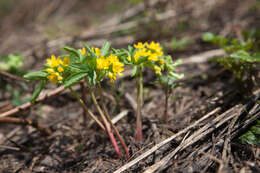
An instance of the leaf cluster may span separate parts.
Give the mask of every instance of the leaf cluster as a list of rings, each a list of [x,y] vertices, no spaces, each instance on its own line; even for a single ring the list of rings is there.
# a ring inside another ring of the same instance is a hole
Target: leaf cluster
[[[260,35],[257,31],[251,32],[243,32],[243,40],[233,39],[235,38],[229,38],[213,34],[214,33],[205,33],[202,38],[205,42],[209,42],[217,45],[226,51],[227,55],[227,56],[220,58],[215,59],[216,63],[217,62],[224,67],[232,72],[238,81],[242,81],[244,76],[248,79],[249,79],[255,70],[257,65],[260,61],[259,42],[260,44],[259,35]]]
[[[239,137],[239,138],[243,144],[246,144],[255,145],[260,143],[260,120],[257,120],[255,125],[254,125],[245,133]]]

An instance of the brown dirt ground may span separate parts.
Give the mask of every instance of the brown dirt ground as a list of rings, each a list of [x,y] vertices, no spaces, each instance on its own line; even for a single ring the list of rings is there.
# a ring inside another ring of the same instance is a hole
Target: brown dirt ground
[[[0,149],[0,172],[98,172],[112,172],[121,166],[127,163],[127,159],[117,159],[108,137],[94,124],[90,126],[90,118],[87,125],[83,125],[83,111],[75,99],[67,91],[55,97],[46,100],[15,116],[25,116],[38,121],[46,127],[50,127],[53,133],[51,136],[43,136],[32,127],[7,124],[0,124],[0,144],[4,146],[10,146],[16,149]],[[143,128],[144,138],[143,143],[138,143],[134,141],[135,119],[135,112],[126,96],[127,92],[132,98],[136,98],[135,80],[128,76],[121,79],[112,88],[109,81],[104,81],[105,91],[105,101],[111,115],[116,115],[125,110],[129,110],[128,114],[116,124],[118,129],[128,145],[132,159],[136,157],[159,142],[186,127],[216,107],[220,106],[223,112],[236,104],[245,102],[250,94],[244,95],[240,93],[231,73],[222,69],[219,65],[209,62],[197,64],[190,63],[180,66],[178,70],[186,75],[183,85],[172,92],[170,99],[169,110],[170,120],[168,126],[162,121],[164,109],[164,93],[161,87],[152,84],[155,78],[153,73],[145,70],[144,85]],[[72,3],[68,1],[59,1],[52,3],[46,0],[37,3],[31,0],[22,0],[19,4],[15,4],[7,15],[2,16],[0,38],[2,42],[0,48],[0,54],[4,55],[16,51],[28,55],[25,68],[33,70],[41,68],[45,58],[52,53],[60,51],[59,47],[53,47],[47,44],[50,40],[57,40],[70,36],[74,38],[73,42],[66,42],[72,46],[75,41],[93,41],[99,37],[83,39],[80,35],[92,28],[96,27],[113,16],[119,16],[136,5],[128,2],[124,4],[117,0],[109,2],[88,1],[78,0]],[[129,35],[136,41],[156,40],[165,45],[167,51],[174,59],[181,58],[185,59],[192,55],[216,48],[215,46],[202,42],[201,37],[205,30],[230,36],[236,36],[235,31],[254,28],[260,25],[260,12],[259,1],[245,1],[233,0],[229,1],[201,0],[196,1],[182,0],[175,1],[163,1],[152,8],[147,8],[145,13],[134,20],[138,20],[144,16],[151,16],[164,10],[176,10],[177,17],[158,22],[152,22],[138,26],[134,31],[109,34],[104,36],[108,40],[122,36]],[[176,155],[162,172],[218,172],[218,162],[202,162],[204,157],[186,157],[206,141],[214,139],[214,133]],[[231,172],[240,172],[243,168],[247,172],[256,172],[260,165],[259,146],[242,145],[235,139],[231,144],[232,155],[235,160],[229,165],[227,170]],[[164,147],[156,153],[151,155],[131,168],[127,172],[142,172],[147,168],[166,155],[182,141],[183,135]],[[179,38],[184,36],[192,38],[195,43],[181,50],[174,51],[167,45],[173,36]],[[13,98],[8,94],[1,94],[0,103],[8,102]],[[33,84],[25,84],[30,87],[20,97],[25,97],[31,94]],[[221,149],[211,154],[221,159]],[[18,83],[9,82],[15,88],[19,88]],[[248,166],[248,162],[256,164],[253,168]],[[95,111],[93,104],[89,101],[88,105]],[[49,85],[46,89],[50,90],[54,87]],[[228,94],[225,98],[218,96]],[[28,54],[28,50],[35,50]],[[189,78],[192,74],[193,78]]]

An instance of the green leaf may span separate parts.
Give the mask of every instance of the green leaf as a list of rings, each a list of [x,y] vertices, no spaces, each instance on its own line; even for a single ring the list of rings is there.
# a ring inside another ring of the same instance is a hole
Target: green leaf
[[[210,42],[214,40],[216,36],[214,34],[210,32],[206,32],[205,35],[204,33],[202,37],[203,41]]]
[[[67,88],[75,84],[81,80],[89,74],[85,72],[80,72],[82,73],[78,73],[74,74],[66,79],[66,81],[64,81],[64,87]]]
[[[131,77],[134,77],[136,75],[137,71],[137,66],[134,66],[132,72],[131,73]]]
[[[260,125],[255,125],[257,126],[253,126],[251,129],[254,134],[259,135],[260,135]]]
[[[97,76],[96,71],[92,71],[94,72],[90,75],[89,80],[90,84],[94,86],[96,83]]]
[[[106,41],[103,45],[101,49],[101,56],[106,56],[109,52],[110,46],[111,44],[110,43]]]
[[[182,64],[182,60],[180,59],[176,60],[172,65],[174,67],[178,66]]]
[[[243,50],[240,50],[236,52],[231,54],[230,57],[232,58],[239,59],[243,60],[247,62],[254,62],[254,60],[252,56],[247,52]]]
[[[258,142],[258,140],[256,136],[250,131],[247,132],[243,135],[240,137],[240,139],[242,142],[243,143],[247,143],[251,145],[257,144]]]
[[[176,79],[180,79],[184,77],[184,74],[178,74],[173,72],[169,72],[170,76]]]
[[[82,43],[83,45],[86,49],[89,54],[93,57],[97,57],[95,53],[96,52],[93,52],[89,46],[85,43]]]
[[[194,41],[187,37],[184,37],[178,40],[174,37],[171,41],[171,48],[174,50],[183,50],[187,47],[193,44],[194,42]]]
[[[46,78],[48,75],[48,73],[43,70],[40,71],[30,72],[24,75],[23,77],[28,80],[39,80],[46,79]]]
[[[37,86],[35,89],[31,99],[31,103],[34,104],[36,99],[37,99],[40,93],[46,84],[47,82],[47,80],[42,80],[40,84],[38,85]]]
[[[63,49],[71,53],[76,56],[76,57],[81,58],[81,53],[77,50],[71,47],[67,47],[69,46],[63,48]]]
[[[255,62],[260,62],[260,53],[258,52],[253,54],[253,58]]]
[[[78,63],[74,63],[76,64],[72,64],[68,66],[67,65],[67,69],[72,73],[78,73],[85,72],[89,71],[89,69],[87,65],[86,64]]]

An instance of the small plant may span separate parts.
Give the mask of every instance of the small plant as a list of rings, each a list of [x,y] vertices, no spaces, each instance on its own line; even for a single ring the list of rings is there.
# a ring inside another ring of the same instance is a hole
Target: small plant
[[[203,40],[207,42],[210,42],[216,44],[225,50],[227,54],[228,55],[222,58],[217,58],[216,61],[221,65],[232,72],[234,75],[236,80],[242,85],[243,81],[252,82],[253,77],[256,77],[257,73],[257,65],[260,61],[259,41],[259,37],[256,37],[257,33],[258,32],[244,32],[244,35],[243,40],[233,39],[215,35],[211,33],[205,33],[203,36]]]
[[[248,144],[253,145],[260,144],[260,120],[257,120],[255,125],[252,126],[249,130],[239,137],[239,138],[243,144]]]
[[[179,40],[174,37],[175,38],[172,38],[170,46],[173,50],[183,50],[187,47],[195,43],[194,42],[193,40],[192,40],[188,37],[184,37],[180,39]]]
[[[171,57],[172,56],[166,56],[165,59],[166,59],[165,64],[164,70],[166,74],[164,75],[159,76],[158,80],[155,82],[159,84],[163,87],[165,94],[165,103],[164,116],[164,120],[165,124],[168,124],[168,101],[173,89],[181,85],[175,81],[178,80],[184,77],[184,74],[177,74],[175,70],[175,67],[181,64],[181,60],[178,60],[174,63]]]
[[[127,61],[126,63],[133,67],[132,73],[133,74],[131,75],[136,77],[137,97],[137,113],[136,118],[137,116],[136,123],[136,140],[138,141],[142,141],[142,114],[141,110],[143,105],[143,72],[144,68],[148,68],[154,70],[156,75],[158,76],[160,80],[160,84],[165,84],[166,85],[163,81],[163,77],[162,72],[166,70],[169,75],[166,78],[170,79],[172,83],[168,82],[168,84],[172,86],[174,82],[173,79],[174,77],[179,79],[182,76],[178,76],[175,72],[173,67],[179,64],[174,65],[171,57],[169,56],[164,56],[162,48],[159,43],[151,42],[150,44],[146,43],[144,43],[138,42],[140,43],[134,45],[133,47],[131,46],[128,47],[128,54]],[[168,93],[167,96],[165,97],[168,97]],[[167,119],[169,118],[164,118]]]
[[[91,118],[107,133],[114,148],[118,156],[121,157],[121,153],[112,131],[113,130],[121,143],[128,159],[130,156],[126,144],[115,126],[112,122],[110,116],[104,103],[102,86],[101,82],[107,77],[110,81],[112,85],[117,78],[117,77],[122,75],[124,68],[128,65],[133,68],[132,75],[137,78],[137,86],[138,92],[137,101],[138,105],[137,110],[137,129],[136,136],[139,141],[142,140],[142,125],[141,110],[143,103],[143,69],[146,67],[153,69],[158,76],[162,76],[162,71],[169,70],[170,77],[181,78],[175,73],[174,68],[177,64],[173,64],[170,56],[164,56],[159,43],[139,43],[133,46],[129,46],[128,50],[124,49],[116,49],[110,48],[110,42],[105,42],[101,49],[94,47],[90,48],[87,44],[83,43],[83,48],[78,50],[71,47],[65,47],[64,50],[69,53],[57,57],[53,55],[46,60],[45,69],[39,71],[27,73],[24,77],[29,80],[40,80],[41,82],[35,89],[34,93],[33,93],[31,102],[34,103],[43,88],[49,81],[54,84],[61,85],[70,90],[71,92]],[[72,85],[82,82],[83,80],[87,87],[94,105],[98,112],[101,120],[95,115],[91,111],[82,100],[76,91],[73,90]],[[96,87],[101,101],[98,104],[93,88]]]
[[[74,96],[82,106],[91,118],[107,133],[116,152],[119,158],[121,154],[113,133],[112,130],[113,129],[122,144],[128,159],[130,156],[127,147],[123,139],[114,125],[111,120],[107,110],[105,108],[102,97],[102,91],[101,82],[106,76],[113,82],[121,73],[124,69],[124,64],[120,61],[119,57],[114,55],[110,50],[110,43],[105,42],[101,49],[93,47],[91,48],[86,44],[82,44],[85,46],[81,49],[77,50],[71,47],[66,47],[64,48],[69,54],[56,57],[53,54],[50,59],[47,59],[47,63],[45,65],[45,69],[40,71],[28,73],[24,77],[29,80],[41,80],[41,82],[35,90],[32,97],[32,102],[34,102],[45,85],[47,84],[48,80],[53,84],[64,85],[64,87],[69,89]],[[81,99],[77,92],[73,90],[71,86],[78,83],[83,80],[85,81],[93,102],[100,116],[102,121],[100,121],[84,103]],[[101,107],[97,101],[93,89],[94,86],[97,86],[99,90],[99,95],[101,98]]]
[[[17,74],[22,73],[24,73],[19,69],[23,64],[24,57],[18,53],[12,53],[14,54],[10,54],[6,56],[1,57],[0,64],[0,71],[6,71]]]
[[[254,30],[249,32],[243,32],[243,36],[242,40],[227,38],[220,36],[215,35],[211,33],[205,33],[203,36],[203,40],[209,42],[213,43],[218,45],[226,51],[227,56],[222,58],[218,58],[216,61],[234,74],[236,80],[240,85],[238,86],[243,86],[247,85],[252,87],[254,79],[257,79],[258,70],[257,68],[259,64],[260,60],[260,48],[259,50],[260,42],[260,30]],[[258,119],[256,125],[254,125],[247,131],[239,137],[240,141],[243,143],[251,144],[251,145],[260,143],[260,122]],[[258,86],[257,82],[254,84]]]

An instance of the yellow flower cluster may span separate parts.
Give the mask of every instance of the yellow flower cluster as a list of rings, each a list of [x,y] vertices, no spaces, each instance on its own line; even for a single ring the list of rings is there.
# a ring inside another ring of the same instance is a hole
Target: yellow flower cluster
[[[121,73],[124,69],[124,64],[119,61],[118,57],[112,54],[111,53],[108,57],[100,56],[101,54],[101,50],[98,48],[92,47],[91,49],[97,56],[96,62],[96,66],[97,70],[108,70],[108,76],[111,80],[112,81],[116,80],[117,75],[122,75],[122,73]],[[80,49],[79,48],[80,53],[84,56],[86,53],[86,49],[84,48]]]
[[[57,57],[56,59],[55,55],[52,55],[51,58],[46,60],[47,61],[47,65],[48,67],[46,68],[46,72],[49,73],[48,77],[47,77],[51,82],[55,84],[56,83],[58,82],[56,81],[62,81],[63,79],[62,75],[60,74],[64,71],[64,67],[68,66],[68,65],[70,61],[69,57],[65,57],[63,61],[62,61],[60,57]]]
[[[163,56],[163,53],[162,48],[159,43],[156,43],[152,41],[149,45],[147,42],[145,43],[138,42],[138,44],[134,44],[135,49],[136,47],[136,52],[134,56],[134,59],[136,63],[140,58],[141,57],[147,57],[147,60],[155,63],[155,62],[159,65],[154,65],[153,69],[154,69],[156,74],[159,75],[161,75],[161,68],[160,68],[165,62],[163,58],[160,56]]]
[[[160,61],[161,64],[163,59],[160,59],[158,58],[163,55],[162,48],[159,43],[154,43],[153,40],[150,44],[146,43],[144,43],[138,42],[138,44],[134,44],[134,46],[137,50],[135,56],[134,54],[134,58],[135,62],[137,62],[141,56],[146,57],[148,57],[149,62],[150,61],[157,62],[159,59]]]
[[[102,51],[98,48],[93,47],[91,48],[94,53],[98,56],[100,56],[101,52]],[[86,53],[86,49],[84,47],[81,49],[79,49],[79,51],[83,57]],[[88,55],[89,55],[89,54],[88,53]]]
[[[92,48],[92,49],[96,54],[99,57],[96,59],[97,65],[97,69],[100,70],[109,70],[108,75],[108,76],[111,80],[112,81],[116,80],[117,75],[122,75],[122,73],[121,73],[124,69],[124,64],[119,61],[118,57],[112,54],[111,53],[108,57],[100,56],[100,49],[98,48]]]

